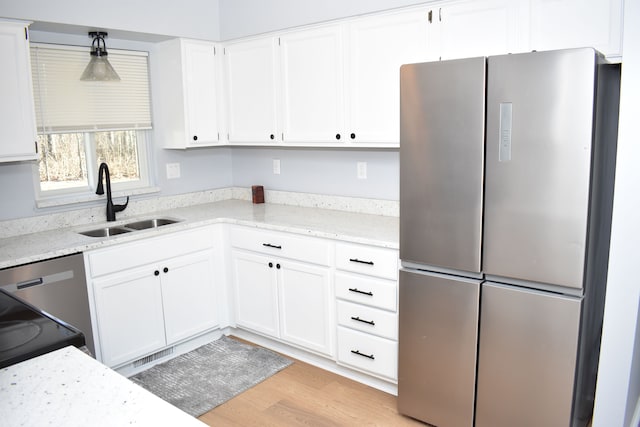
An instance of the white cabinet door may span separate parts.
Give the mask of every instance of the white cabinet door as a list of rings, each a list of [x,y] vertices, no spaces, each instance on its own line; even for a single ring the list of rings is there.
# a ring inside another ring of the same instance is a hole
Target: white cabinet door
[[[280,37],[283,99],[283,135],[285,143],[339,143],[345,139],[344,130],[344,91],[342,26],[334,25],[308,30],[288,33]]]
[[[210,146],[219,144],[222,112],[221,103],[221,74],[216,43],[185,39],[173,39],[155,45],[150,57],[151,83],[153,87],[154,131],[155,138],[164,148],[183,149],[194,147]]]
[[[279,70],[277,38],[267,37],[258,39],[230,44],[225,47],[226,79],[228,122],[228,138],[230,143],[268,143],[279,142],[281,138],[277,123],[279,106],[277,101]]]
[[[441,8],[433,9],[433,24],[439,26],[438,36],[440,48],[440,55],[442,59],[449,59],[512,53],[528,50],[528,34],[526,30],[527,2],[520,0],[476,0],[457,3],[449,6],[445,4]]]
[[[162,263],[161,277],[166,339],[167,344],[171,344],[217,326],[219,326],[214,271],[213,251],[208,250],[168,260]]]
[[[579,47],[593,47],[609,57],[619,57],[622,53],[621,37],[622,33],[622,0],[531,0],[531,48],[537,50],[546,50]]]
[[[188,144],[192,146],[210,145],[219,142],[218,121],[218,91],[216,85],[219,78],[215,55],[215,47],[213,43],[188,40],[183,42],[184,62],[184,72],[183,76],[185,89],[185,98]]]
[[[37,139],[34,110],[30,60],[26,24],[15,22],[6,22],[0,21],[0,56],[4,59],[0,68],[0,91],[1,95],[0,110],[0,162],[7,162],[37,159],[36,146]]]
[[[348,48],[346,57],[347,69],[347,137],[349,142],[373,144],[399,144],[399,69],[402,64],[427,61],[429,58],[428,9],[421,9],[412,11],[358,19],[348,23]]]
[[[279,278],[279,290],[281,329],[281,339],[299,345],[316,352],[331,356],[333,355],[333,316],[331,308],[331,289],[328,268],[319,267],[287,260],[278,260],[276,266]]]
[[[260,333],[274,337],[279,337],[279,325],[277,281],[275,264],[270,257],[239,251],[232,251],[232,274],[234,282],[236,301],[236,322],[238,326],[242,326]]]
[[[105,365],[112,367],[125,363],[155,351],[165,345],[165,336],[162,297],[159,280],[153,267],[146,266],[92,280],[93,285],[102,361]]]

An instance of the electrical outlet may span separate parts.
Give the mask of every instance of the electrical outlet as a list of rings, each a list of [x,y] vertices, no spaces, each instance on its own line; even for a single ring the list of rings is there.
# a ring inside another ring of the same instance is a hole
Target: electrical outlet
[[[357,178],[360,179],[367,179],[367,163],[365,162],[357,162]]]
[[[167,179],[173,179],[180,178],[181,174],[180,165],[180,163],[167,163],[166,166],[166,173]]]
[[[278,159],[273,159],[273,174],[279,175],[281,173],[281,169],[280,160]]]

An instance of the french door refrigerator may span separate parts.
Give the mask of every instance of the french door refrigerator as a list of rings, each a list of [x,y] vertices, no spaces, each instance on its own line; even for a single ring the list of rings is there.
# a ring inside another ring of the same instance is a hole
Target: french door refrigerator
[[[605,64],[600,54],[587,48],[404,65],[401,69],[400,228],[400,271],[398,399],[399,412],[437,426],[578,426],[587,424],[593,407],[608,254],[619,93],[619,66]]]

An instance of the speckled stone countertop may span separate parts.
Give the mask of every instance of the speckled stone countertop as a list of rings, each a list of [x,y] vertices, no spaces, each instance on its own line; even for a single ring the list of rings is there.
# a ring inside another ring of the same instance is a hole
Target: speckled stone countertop
[[[131,425],[142,426],[204,426],[203,423],[149,392],[107,367],[101,364],[74,347],[66,347],[62,349],[4,368],[0,369],[0,424],[6,426],[58,426],[70,427],[81,426],[106,427]]]
[[[399,229],[399,217],[366,214],[326,209],[283,205],[270,203],[256,204],[243,200],[225,200],[220,202],[207,203],[155,212],[134,218],[129,218],[108,224],[109,226],[120,225],[140,219],[161,217],[179,219],[179,223],[168,225],[154,229],[142,230],[105,238],[87,237],[77,232],[104,227],[108,223],[95,223],[87,225],[26,234],[0,239],[0,269],[70,254],[172,232],[221,222],[251,226],[274,230],[398,249]]]

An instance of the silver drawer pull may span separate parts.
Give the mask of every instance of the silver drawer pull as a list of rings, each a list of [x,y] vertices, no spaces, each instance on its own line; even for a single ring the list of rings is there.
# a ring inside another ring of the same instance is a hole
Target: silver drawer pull
[[[354,317],[352,316],[351,318],[352,320],[368,324],[374,326],[375,326],[375,323],[372,319],[371,321],[362,319],[358,317]]]
[[[349,261],[351,262],[365,264],[373,266],[374,264],[374,262],[372,261],[366,261],[360,260],[356,258],[350,258]]]
[[[369,291],[362,291],[356,288],[348,288],[349,291],[352,292],[361,294],[371,296],[373,296],[373,293]]]
[[[351,353],[367,358],[373,360],[375,360],[375,358],[373,354],[369,355],[362,353],[358,350],[351,350]]]

